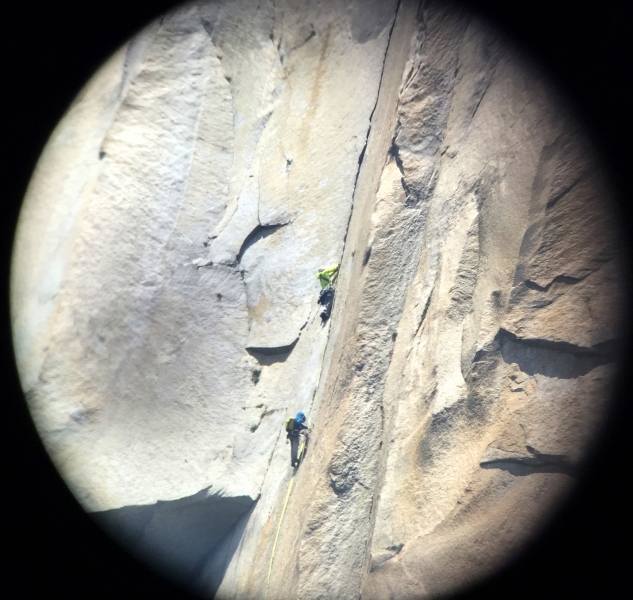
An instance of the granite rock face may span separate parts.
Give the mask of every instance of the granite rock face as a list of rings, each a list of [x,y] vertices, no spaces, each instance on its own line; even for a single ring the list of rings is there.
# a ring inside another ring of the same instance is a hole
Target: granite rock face
[[[16,239],[12,279],[12,313],[17,364],[33,418],[55,463],[78,498],[103,526],[135,552],[204,594],[221,598],[389,598],[431,597],[458,589],[491,573],[535,536],[578,477],[604,416],[617,363],[624,279],[615,214],[596,158],[578,126],[539,72],[488,25],[448,3],[364,0],[324,2],[225,0],[188,3],[141,32],[96,73],[52,135],[27,192]],[[300,409],[314,426],[309,451],[294,478],[282,429],[284,418]],[[316,271],[342,263],[331,320],[320,322]]]

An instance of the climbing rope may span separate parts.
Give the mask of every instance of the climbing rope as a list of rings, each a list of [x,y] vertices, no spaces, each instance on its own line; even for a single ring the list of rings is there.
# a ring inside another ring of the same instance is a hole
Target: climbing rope
[[[273,566],[276,550],[279,535],[285,514],[289,499],[294,483],[295,477],[298,469],[298,465],[294,470],[292,477],[289,483],[288,489],[285,497],[274,540],[266,581],[265,599],[268,599],[269,584]],[[298,464],[300,465],[302,461],[306,446],[305,437],[298,450]],[[310,423],[309,430],[311,430],[313,425],[309,420],[312,410],[316,393],[316,388],[315,393],[312,399],[308,416],[308,420]],[[338,268],[337,268],[330,280],[330,285],[334,288],[333,284],[338,276]]]
[[[292,478],[290,480],[276,532],[266,580],[266,587],[265,598],[269,597],[268,596],[269,582],[272,570],[278,538],[285,513],[294,482],[298,467],[295,467]],[[300,446],[298,453],[299,465],[302,461],[306,443],[305,439]]]
[[[288,502],[293,485],[296,473],[296,468],[290,481],[287,493],[285,498],[283,507],[275,537],[266,580],[266,589],[265,598],[269,597],[268,596],[269,582],[272,571],[273,563],[275,555],[276,547],[281,526]]]

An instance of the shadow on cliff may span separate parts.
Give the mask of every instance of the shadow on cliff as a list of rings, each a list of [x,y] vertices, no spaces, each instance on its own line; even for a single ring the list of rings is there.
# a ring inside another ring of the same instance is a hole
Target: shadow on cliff
[[[92,517],[101,527],[127,550],[160,573],[208,597],[212,597],[221,581],[240,540],[249,515],[257,501],[248,496],[226,497],[216,494],[209,495],[205,489],[191,496],[171,501],[160,501],[151,505],[134,505],[93,513]],[[213,553],[222,543],[221,557],[215,557]],[[201,576],[209,564],[211,567],[208,577]]]
[[[297,344],[299,338],[297,337],[292,343],[286,346],[274,347],[246,347],[246,351],[257,360],[260,365],[265,366],[269,366],[273,364],[286,361]]]
[[[547,340],[529,339],[521,339],[502,328],[497,335],[501,354],[506,364],[517,363],[522,371],[530,375],[540,374],[550,378],[571,379],[585,375],[590,371],[599,366],[616,362],[618,358],[618,344],[614,341],[607,342],[589,348],[578,346],[565,342],[556,342]]]

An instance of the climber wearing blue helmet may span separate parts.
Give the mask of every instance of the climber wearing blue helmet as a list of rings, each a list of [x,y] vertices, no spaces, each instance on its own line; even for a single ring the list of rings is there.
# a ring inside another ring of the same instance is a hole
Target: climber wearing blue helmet
[[[291,447],[291,466],[295,466],[299,464],[299,461],[297,457],[301,431],[309,429],[304,423],[306,420],[306,415],[302,412],[298,412],[295,418],[290,418],[286,420],[286,425],[287,437],[290,441]]]

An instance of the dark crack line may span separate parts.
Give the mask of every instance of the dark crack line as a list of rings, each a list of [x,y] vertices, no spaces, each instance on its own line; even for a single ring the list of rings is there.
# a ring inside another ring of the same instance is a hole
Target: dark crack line
[[[417,337],[424,322],[428,311],[433,293],[432,289],[427,300],[419,321],[416,331],[413,337],[415,338]]]
[[[567,186],[557,194],[548,200],[546,204],[546,210],[548,210],[555,206],[561,199],[565,196],[579,183],[585,178],[586,173],[582,172],[572,183]]]
[[[404,168],[402,160],[400,156],[400,150],[398,145],[396,141],[397,133],[392,140],[392,145],[388,153],[393,157],[400,172],[404,177]],[[400,123],[398,122],[395,129],[397,132],[399,128]]]
[[[495,66],[488,82],[470,117],[468,128],[470,125],[474,119],[477,112],[483,100],[495,77],[497,66]]]
[[[419,200],[406,181],[405,177],[404,166],[400,154],[400,149],[396,142],[397,132],[393,137],[392,145],[387,154],[393,157],[401,174],[401,185],[405,193],[406,199],[405,204],[408,206],[415,206]],[[396,127],[396,132],[399,124],[399,122]],[[433,182],[431,181],[428,188]]]
[[[354,183],[352,195],[352,204],[345,233],[343,241],[343,251],[344,251],[354,208],[357,186],[371,131],[374,114],[378,104],[384,75],[387,56],[400,5],[399,1],[395,11],[388,37],[383,58],[383,67],[381,73],[380,80],[377,88],[376,99],[369,118],[369,125],[367,131],[363,148],[359,156],[358,163],[358,167]]]
[[[577,358],[603,358],[608,360],[615,361],[614,353],[616,353],[618,344],[617,340],[611,340],[589,347],[584,347],[563,341],[555,341],[536,338],[524,339],[507,330],[500,328],[497,336],[501,347],[508,342],[513,342],[522,345],[565,353]]]
[[[562,275],[558,275],[551,281],[545,286],[541,286],[535,282],[531,280],[525,280],[525,284],[529,289],[541,292],[547,292],[551,288],[554,283],[563,283],[569,285],[573,285],[578,283],[587,277],[575,277]]]
[[[525,476],[537,473],[558,473],[567,475],[573,477],[577,476],[577,469],[566,461],[564,457],[556,455],[538,455],[533,457],[511,457],[488,460],[480,462],[480,467],[486,469],[496,469],[505,470],[515,476]]]
[[[273,356],[282,354],[290,352],[295,346],[299,338],[297,337],[292,343],[284,346],[268,347],[247,347],[246,349],[249,353],[253,353],[262,354],[266,356]]]

